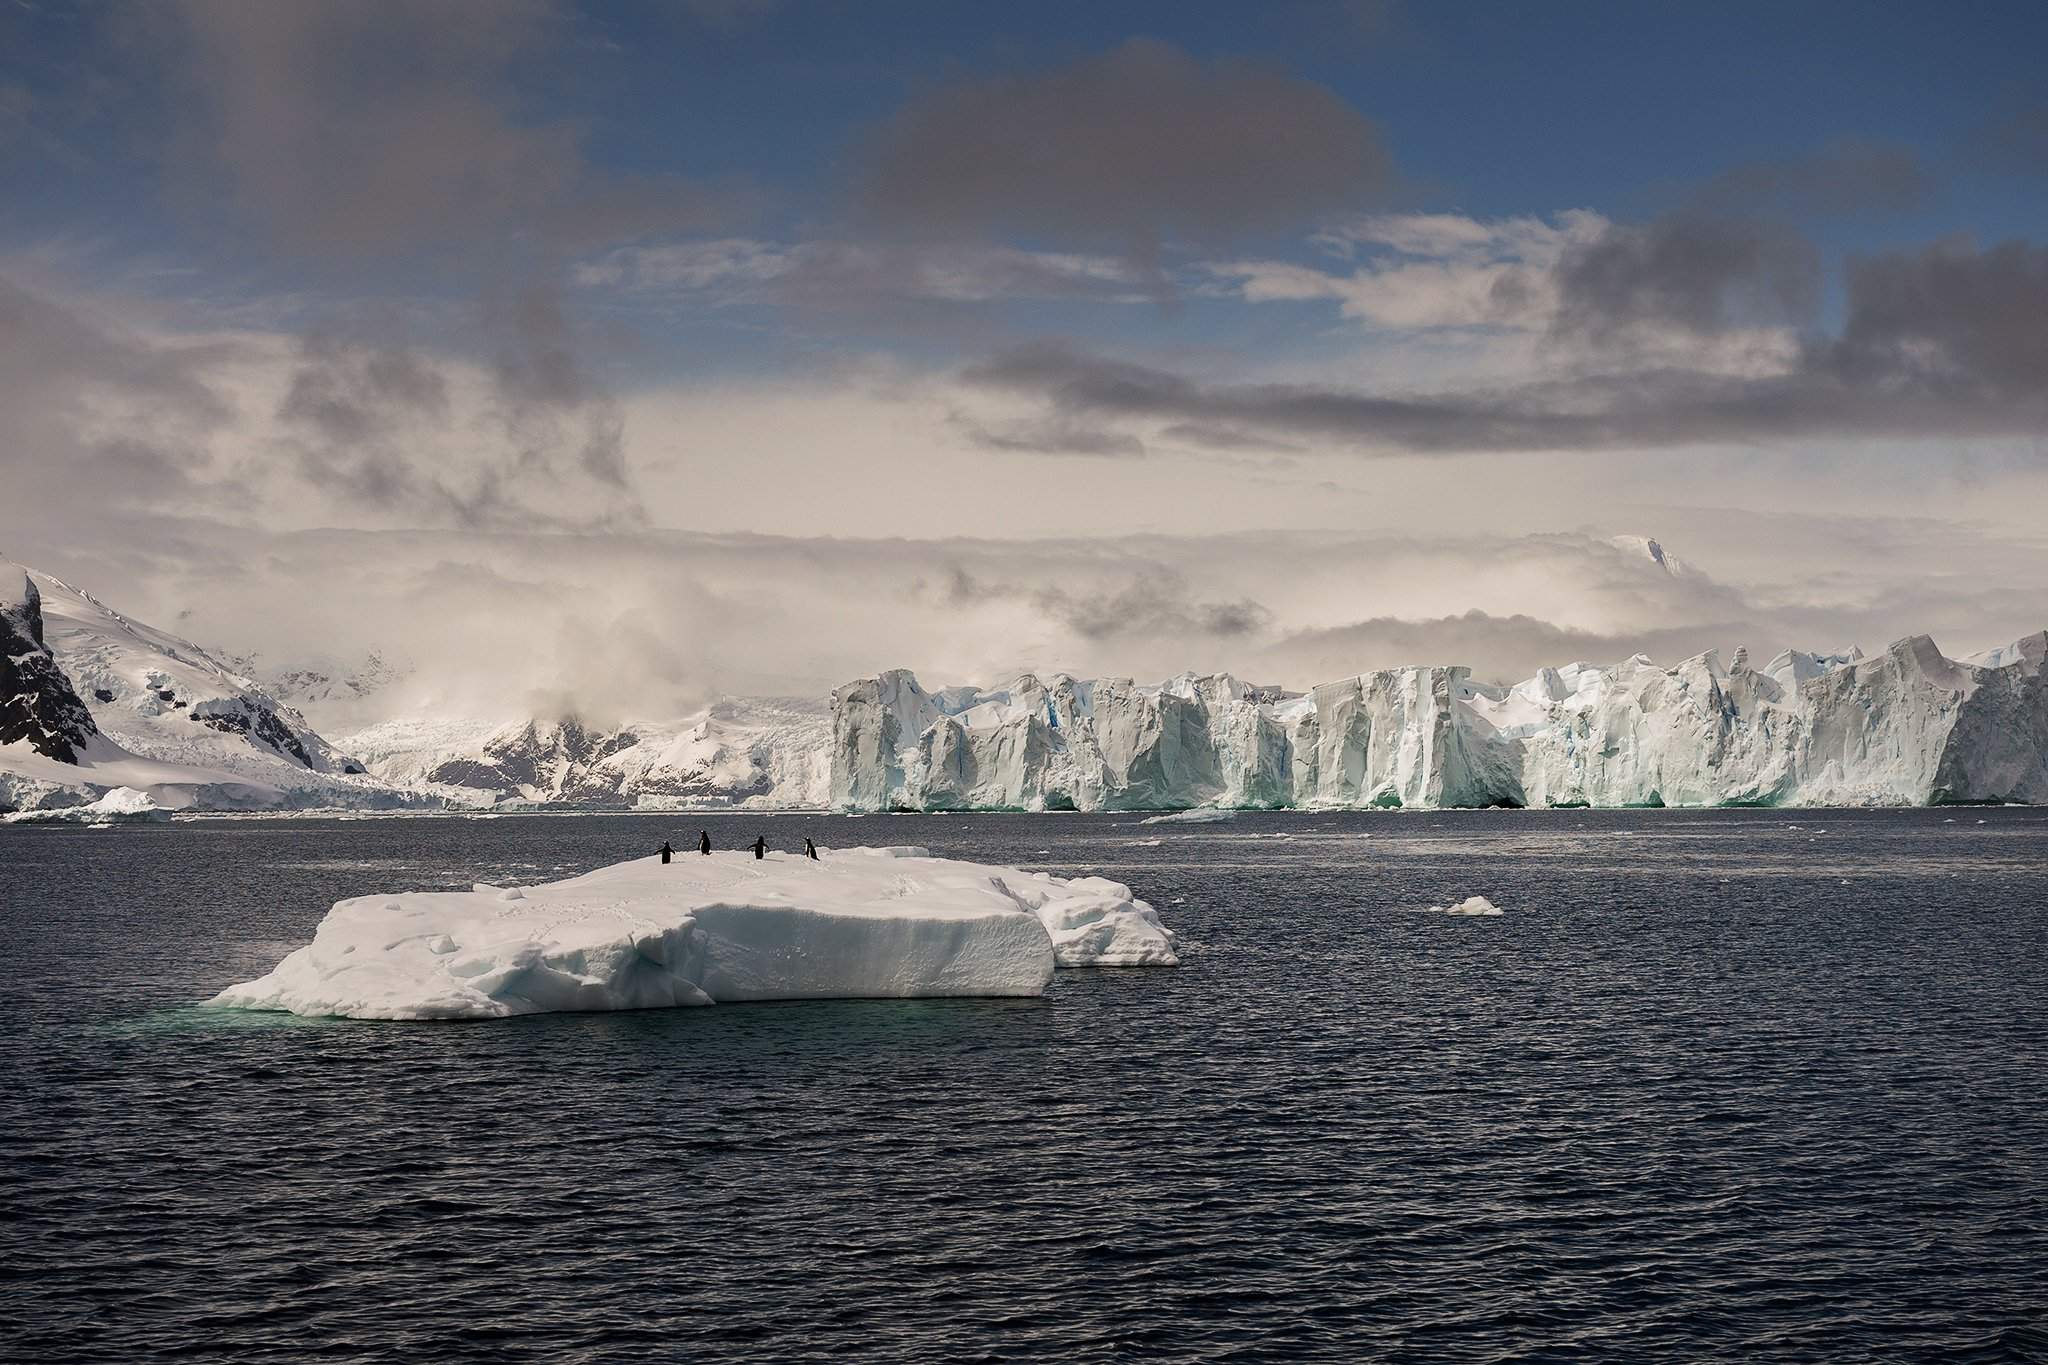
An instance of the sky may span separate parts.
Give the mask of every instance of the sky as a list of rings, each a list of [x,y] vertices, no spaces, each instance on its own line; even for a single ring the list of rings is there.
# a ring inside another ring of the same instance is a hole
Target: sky
[[[0,0],[0,549],[134,615],[270,668],[386,656],[408,673],[388,707],[658,719],[727,693],[812,693],[894,666],[936,683],[995,682],[1022,669],[1153,678],[1215,668],[1294,687],[1404,663],[1460,663],[1501,681],[1574,660],[1865,648],[1923,631],[1959,655],[2048,626],[2048,11],[2031,4],[1406,4],[1396,0],[979,5],[803,0],[56,3]]]

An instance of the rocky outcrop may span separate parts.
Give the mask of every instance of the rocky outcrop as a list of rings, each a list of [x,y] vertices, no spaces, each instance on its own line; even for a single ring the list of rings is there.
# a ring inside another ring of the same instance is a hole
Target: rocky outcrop
[[[18,590],[0,594],[0,744],[26,743],[36,753],[66,764],[78,764],[88,741],[99,732],[91,714],[45,642],[41,596],[33,581],[23,574]]]

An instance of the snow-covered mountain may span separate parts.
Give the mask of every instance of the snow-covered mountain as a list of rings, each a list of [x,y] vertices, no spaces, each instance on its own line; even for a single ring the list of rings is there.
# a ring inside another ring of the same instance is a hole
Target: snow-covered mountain
[[[392,783],[430,790],[453,797],[584,805],[695,808],[820,808],[824,805],[830,768],[830,712],[823,698],[724,698],[692,718],[600,728],[575,719],[520,719],[505,723],[389,721],[346,736],[344,742],[374,774]]]
[[[0,561],[0,809],[45,810],[112,801],[105,809],[463,808],[509,802],[592,807],[926,809],[1174,809],[1196,806],[1340,807],[1912,804],[1981,800],[2048,801],[2048,631],[1963,659],[1948,659],[1924,636],[1902,640],[1880,655],[1783,653],[1759,670],[1739,650],[1727,664],[1712,650],[1667,670],[1642,655],[1605,668],[1578,662],[1506,687],[1477,682],[1461,667],[1410,667],[1363,674],[1298,693],[1190,673],[1156,684],[1025,675],[1000,688],[927,691],[903,670],[853,682],[826,700],[726,698],[684,719],[601,726],[572,718],[492,720],[402,712],[330,742],[273,692],[195,644],[130,619],[62,581]],[[284,683],[329,714],[402,706],[395,668],[372,656],[363,667],[286,669]],[[1690,572],[1648,540],[1624,545],[1670,575]]]
[[[1184,675],[1150,687],[1119,679],[1024,676],[999,689],[926,691],[904,670],[850,683],[834,693],[830,804],[841,809],[1164,809],[1195,806],[1348,807],[1926,804],[1953,801],[2048,801],[2048,631],[1967,660],[1946,659],[1925,635],[1901,641],[1876,658],[1785,653],[1758,671],[1740,650],[1728,665],[1713,650],[1665,670],[1641,655],[1608,668],[1576,663],[1504,688],[1477,682],[1461,667],[1411,667],[1368,673],[1295,694],[1249,686],[1227,675]]]
[[[423,799],[370,776],[361,764],[327,743],[301,716],[191,642],[127,618],[81,590],[48,575],[0,560],[0,575],[23,588],[7,593],[0,617],[7,639],[6,715],[23,714],[0,731],[0,806],[31,809],[84,804],[120,787],[133,788],[161,808],[300,808],[316,806],[405,806]]]
[[[67,764],[77,764],[98,732],[93,719],[46,644],[40,592],[26,572],[15,576],[11,566],[0,566],[6,577],[0,580],[0,745],[20,744],[41,757]]]
[[[215,651],[215,655],[238,674],[253,680],[266,694],[309,715],[324,715],[372,701],[412,675],[413,665],[407,660],[371,650],[350,661],[322,656],[277,665],[259,654],[238,655]],[[331,728],[331,716],[325,723]]]

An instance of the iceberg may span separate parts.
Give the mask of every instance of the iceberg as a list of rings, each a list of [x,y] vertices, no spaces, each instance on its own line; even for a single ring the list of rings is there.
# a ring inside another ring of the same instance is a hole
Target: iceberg
[[[1140,821],[1142,825],[1227,823],[1236,819],[1238,814],[1237,810],[1226,808],[1203,807],[1153,816]]]
[[[96,801],[81,805],[65,806],[0,815],[0,823],[60,822],[101,824],[131,821],[168,821],[172,813],[160,807],[147,793],[127,787],[115,787]]]
[[[923,848],[824,849],[819,860],[777,853],[758,861],[746,853],[682,854],[670,865],[650,856],[541,886],[363,896],[339,901],[318,926],[312,943],[290,953],[266,976],[222,990],[210,1003],[222,1007],[384,1020],[481,1019],[550,1011],[631,1009],[793,999],[1040,995],[1058,966],[1176,966],[1172,932],[1125,885],[1094,877],[1073,879],[933,857]]]
[[[1194,808],[1546,807],[1884,805],[2048,801],[2048,631],[1979,655],[1950,660],[1925,636],[1909,637],[1875,656],[1786,652],[1759,670],[1740,649],[1728,663],[1712,650],[1667,669],[1640,655],[1603,668],[1577,661],[1507,687],[1476,681],[1464,667],[1423,666],[1374,671],[1295,693],[1247,684],[1227,674],[1184,675],[1147,687],[1126,680],[1024,675],[999,688],[928,691],[902,669],[847,684],[832,695],[830,802],[836,810],[1174,810]]]
[[[1499,917],[1506,913],[1483,896],[1473,896],[1449,905],[1431,905],[1426,912],[1455,916],[1480,917]]]

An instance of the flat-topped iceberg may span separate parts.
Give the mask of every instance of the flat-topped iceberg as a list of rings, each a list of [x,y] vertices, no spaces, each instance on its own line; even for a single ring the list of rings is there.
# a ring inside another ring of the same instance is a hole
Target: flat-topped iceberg
[[[1098,877],[1073,879],[933,857],[923,848],[825,850],[819,861],[777,853],[758,861],[746,853],[682,854],[670,865],[651,857],[536,886],[357,897],[338,902],[319,925],[312,943],[291,953],[267,976],[222,991],[211,1003],[225,1007],[392,1020],[495,1018],[536,1012],[629,1009],[789,999],[1040,995],[1058,966],[1176,965],[1172,934],[1127,887]]]

